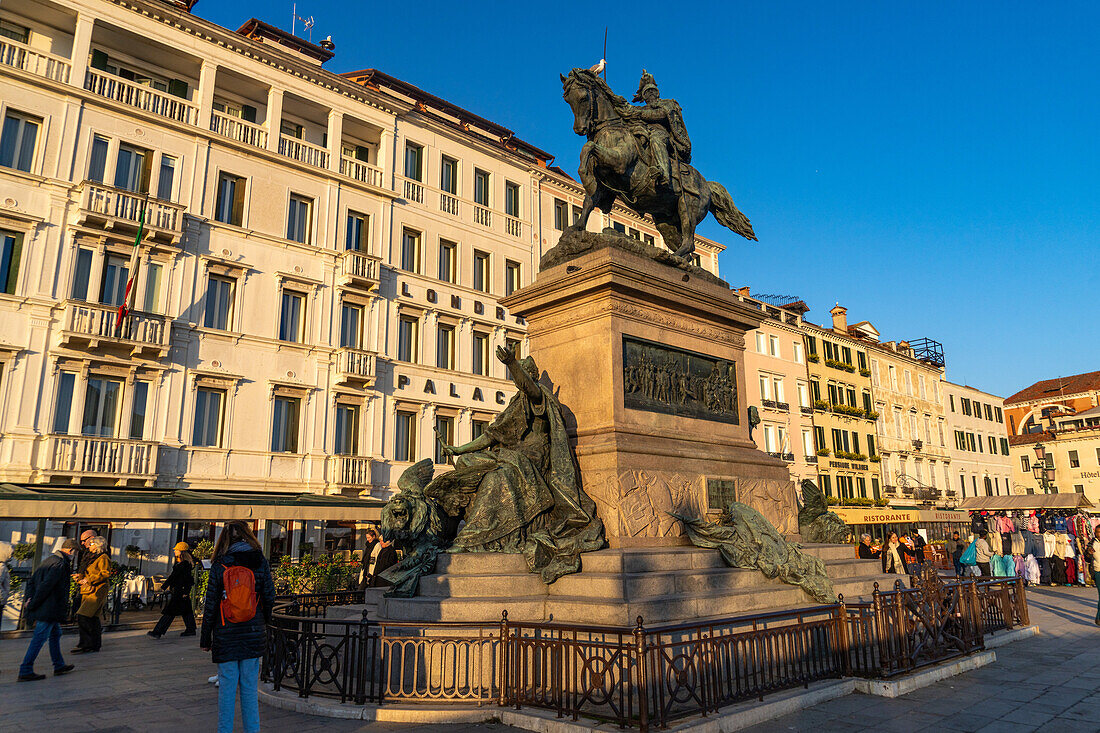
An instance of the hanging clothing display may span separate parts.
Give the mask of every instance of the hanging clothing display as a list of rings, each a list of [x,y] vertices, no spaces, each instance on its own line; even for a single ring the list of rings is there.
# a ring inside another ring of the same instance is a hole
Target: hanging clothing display
[[[1024,561],[1024,571],[1023,576],[1026,582],[1033,584],[1037,584],[1041,582],[1041,575],[1039,565],[1037,559],[1032,555],[1027,555]]]

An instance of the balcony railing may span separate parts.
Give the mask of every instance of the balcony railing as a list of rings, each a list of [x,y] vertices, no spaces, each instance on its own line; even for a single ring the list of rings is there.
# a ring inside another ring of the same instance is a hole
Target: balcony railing
[[[65,83],[69,81],[71,65],[67,59],[44,52],[9,38],[0,37],[0,64],[12,67],[55,81]]]
[[[183,98],[130,82],[119,77],[101,71],[89,69],[86,74],[84,86],[86,90],[129,106],[190,125],[194,125],[198,117],[198,108]]]
[[[815,455],[809,454],[804,457],[807,464],[816,464],[818,461],[818,457]]]
[[[371,471],[372,459],[368,457],[345,455],[336,455],[328,457],[328,483],[337,487],[367,488],[371,487]]]
[[[458,198],[450,194],[444,193],[440,193],[440,210],[445,212],[454,216],[458,216],[459,212],[459,202]]]
[[[474,219],[475,223],[488,227],[492,227],[492,210],[481,205],[474,204]]]
[[[70,474],[75,477],[94,476],[121,478],[140,478],[153,479],[157,470],[157,443],[144,441],[94,437],[57,435],[49,437],[50,472]]]
[[[279,153],[287,157],[318,168],[326,168],[328,164],[328,149],[281,133],[279,140]]]
[[[505,216],[505,229],[508,235],[518,237],[522,236],[522,222],[520,219],[509,216]]]
[[[343,382],[352,382],[373,383],[376,375],[376,353],[366,350],[348,347],[344,347],[336,350],[336,371],[339,380]]]
[[[791,462],[794,462],[795,458],[794,453],[772,452],[768,451],[769,456]]]
[[[813,408],[809,406],[800,406],[800,411],[802,415],[807,415],[812,416],[813,412]]]
[[[409,201],[416,203],[423,203],[424,197],[424,187],[421,183],[411,180],[406,179],[404,182],[404,198]]]
[[[345,284],[359,285],[368,290],[376,288],[379,283],[379,276],[380,258],[353,250],[343,252],[341,263],[341,272]]]
[[[340,172],[344,175],[372,186],[379,187],[383,187],[383,173],[382,169],[352,157],[342,156]]]
[[[263,126],[214,110],[211,119],[211,130],[221,136],[258,148],[265,148],[267,144],[267,131]]]
[[[169,342],[169,326],[165,316],[134,311],[126,315],[118,327],[118,307],[77,301],[68,301],[65,305],[64,326],[61,338],[66,345],[81,344],[93,349],[101,346],[128,347],[134,355],[149,352],[159,358],[167,353]]]
[[[136,230],[139,224],[142,210],[145,210],[144,220],[145,238],[175,244],[181,238],[184,206],[100,183],[84,181],[80,209],[80,224],[99,224],[108,229],[126,228]]]

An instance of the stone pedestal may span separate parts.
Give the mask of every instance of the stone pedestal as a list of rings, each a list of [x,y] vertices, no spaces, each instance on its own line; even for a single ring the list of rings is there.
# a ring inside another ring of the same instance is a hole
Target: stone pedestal
[[[687,544],[681,525],[668,512],[697,516],[719,509],[733,498],[759,509],[782,533],[797,534],[795,489],[784,463],[756,449],[749,437],[744,364],[745,332],[760,325],[760,313],[741,304],[726,286],[712,276],[679,269],[615,246],[615,237],[603,236],[603,245],[541,272],[534,283],[501,301],[511,312],[527,320],[531,354],[557,390],[576,451],[585,490],[596,502],[611,548]]]

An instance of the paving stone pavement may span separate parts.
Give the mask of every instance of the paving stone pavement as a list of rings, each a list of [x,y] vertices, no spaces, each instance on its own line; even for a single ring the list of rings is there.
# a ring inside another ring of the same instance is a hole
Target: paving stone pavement
[[[103,651],[88,655],[67,654],[77,641],[75,634],[62,637],[62,649],[66,662],[77,665],[71,674],[54,678],[47,648],[42,649],[35,670],[48,675],[44,681],[17,683],[18,668],[30,639],[8,639],[0,641],[0,731],[36,731],[40,733],[61,733],[69,731],[200,733],[215,730],[217,722],[217,689],[206,680],[217,671],[208,654],[201,651],[195,638],[180,638],[178,625],[159,641],[150,639],[143,630],[104,634]],[[375,733],[438,733],[462,731],[514,731],[503,724],[424,725],[335,720],[272,708],[260,703],[261,728],[267,731],[349,733],[356,731]],[[242,730],[238,712],[235,730]]]
[[[804,730],[887,733],[976,731],[1003,732],[1050,730],[1061,733],[1100,732],[1100,629],[1093,624],[1097,600],[1096,589],[1034,588],[1028,591],[1031,619],[1040,625],[1041,635],[997,649],[996,663],[895,699],[852,694],[748,729],[754,733],[773,733]],[[150,640],[141,630],[106,634],[102,653],[65,656],[78,667],[72,674],[32,683],[16,683],[17,669],[29,639],[0,640],[0,730],[58,732],[71,730],[184,732],[209,731],[216,727],[216,689],[205,681],[216,669],[192,638],[180,639],[176,628],[159,641]],[[424,725],[335,720],[274,709],[261,704],[261,726],[270,731],[349,733],[353,731],[419,733],[461,731],[512,731],[502,724]],[[50,673],[48,651],[44,649],[38,660],[38,671]],[[62,637],[63,652],[75,645],[75,635]]]
[[[1011,733],[1027,731],[1056,731],[1060,733],[1100,732],[1100,628],[1093,624],[1097,609],[1097,591],[1093,588],[1028,588],[1027,596],[1031,621],[1039,625],[1040,635],[996,649],[997,662],[893,699],[856,694],[840,698],[746,729],[746,733],[784,733],[807,730],[882,733],[953,732]]]

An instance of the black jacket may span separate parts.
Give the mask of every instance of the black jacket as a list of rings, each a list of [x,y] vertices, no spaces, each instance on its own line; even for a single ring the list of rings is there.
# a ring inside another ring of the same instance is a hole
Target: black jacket
[[[275,592],[270,566],[260,551],[248,547],[242,548],[243,543],[237,543],[223,556],[214,560],[211,569],[204,606],[200,646],[212,649],[213,663],[219,663],[257,658],[263,656],[265,645],[265,624],[270,620],[275,598]],[[257,598],[257,613],[250,621],[222,624],[220,606],[224,592],[224,569],[231,566],[244,566],[254,573]]]
[[[861,542],[858,547],[858,557],[861,559],[870,559],[879,558],[881,555],[881,550],[875,550],[870,546]]]
[[[70,576],[70,560],[64,553],[55,552],[44,560],[28,582],[24,596],[27,600],[26,607],[28,621],[36,622],[41,621],[62,623],[67,620],[69,604]]]
[[[382,572],[399,562],[396,547],[391,543],[388,547],[381,547],[377,560],[374,573],[369,579],[369,587],[388,587],[392,584],[379,577]],[[368,554],[365,558],[365,564],[369,570],[370,558]]]
[[[185,612],[185,608],[190,606],[190,592],[193,586],[193,566],[184,560],[176,563],[164,584],[164,589],[168,590],[170,595],[168,603],[164,611],[179,614]]]

